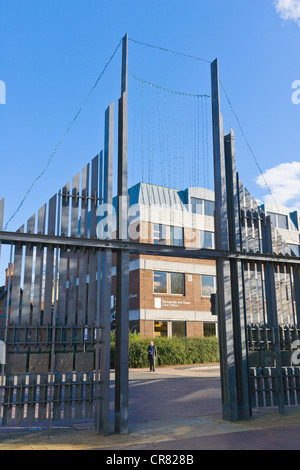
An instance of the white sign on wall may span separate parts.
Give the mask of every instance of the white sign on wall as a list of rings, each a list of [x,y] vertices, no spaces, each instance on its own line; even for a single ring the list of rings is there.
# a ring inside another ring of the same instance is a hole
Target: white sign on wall
[[[2,341],[0,341],[0,364],[6,364],[6,346],[4,342]]]

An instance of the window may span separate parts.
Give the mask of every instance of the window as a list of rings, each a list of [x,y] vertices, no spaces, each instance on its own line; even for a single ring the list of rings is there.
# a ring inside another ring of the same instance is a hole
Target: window
[[[204,337],[209,337],[216,336],[216,324],[214,323],[204,323],[203,326],[203,333]]]
[[[200,231],[200,248],[214,249],[214,233],[212,232],[204,231]]]
[[[185,337],[186,335],[186,327],[185,322],[175,321],[176,322],[172,322],[172,337]]]
[[[214,201],[204,200],[204,215],[214,217],[215,206],[215,202]]]
[[[157,224],[153,224],[153,243],[155,244],[166,245],[167,239],[167,228],[165,225]]]
[[[154,272],[154,293],[167,293],[167,273],[165,272]]]
[[[210,297],[211,295],[212,294],[216,292],[216,280],[215,276],[203,275],[201,277],[201,295],[205,297]]]
[[[167,336],[167,322],[155,322],[154,327],[154,331],[155,337],[162,337]]]
[[[170,229],[170,244],[173,246],[183,246],[184,244],[183,228],[181,227],[171,226]]]
[[[288,218],[288,216],[286,215],[269,212],[268,213],[267,215],[269,215],[272,223],[275,227],[283,229],[289,229]]]
[[[193,213],[198,214],[203,214],[203,200],[198,198],[191,197],[190,202],[191,200],[191,208]]]
[[[191,200],[191,209],[193,213],[203,215],[209,216],[213,217],[214,215],[215,206],[215,202],[213,201],[197,198],[191,197],[190,202]]]
[[[287,229],[289,228],[288,223],[288,216],[279,214],[277,216],[278,224],[278,228]]]
[[[182,273],[172,273],[153,271],[154,287],[154,293],[157,294],[181,295],[185,295],[185,275]]]
[[[184,295],[184,274],[180,273],[170,273],[171,287],[171,294],[179,294]]]

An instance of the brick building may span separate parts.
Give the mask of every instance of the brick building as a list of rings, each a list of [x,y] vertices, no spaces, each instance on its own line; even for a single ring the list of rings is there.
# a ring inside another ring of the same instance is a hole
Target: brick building
[[[130,259],[130,328],[139,332],[142,337],[167,336],[198,336],[215,335],[217,331],[216,327],[217,317],[211,314],[210,296],[216,290],[216,276],[215,263],[211,261],[141,255],[132,255]],[[189,188],[182,191],[144,183],[140,183],[129,189],[130,217],[130,238],[148,243],[202,248],[214,248],[214,191],[197,188]],[[116,274],[116,268],[113,266],[113,282]],[[115,304],[115,295],[112,299],[112,309]]]
[[[216,291],[216,272],[215,261],[139,255],[130,257],[130,328],[139,332],[142,337],[167,336],[203,336],[217,334],[217,317],[211,314],[210,295]],[[184,246],[192,248],[214,248],[214,192],[201,188],[191,188],[180,190],[140,183],[129,189],[130,219],[130,238],[148,243]],[[276,239],[280,252],[300,257],[300,211],[290,212],[288,208],[272,204],[267,204],[260,206],[267,216],[269,215],[276,230]],[[112,300],[112,311],[115,304],[115,296]],[[113,266],[113,277],[117,269]],[[254,302],[256,293],[252,294]]]

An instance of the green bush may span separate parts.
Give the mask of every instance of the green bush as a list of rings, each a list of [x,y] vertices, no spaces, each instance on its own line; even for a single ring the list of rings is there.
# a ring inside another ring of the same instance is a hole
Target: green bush
[[[158,337],[153,340],[157,348],[158,356],[157,365],[160,366],[209,363],[215,362],[219,362],[219,354],[218,339],[215,337],[185,338],[173,337],[175,338]],[[138,333],[129,333],[129,368],[144,368],[148,367],[148,362],[147,349],[150,343],[150,339],[142,339]],[[114,368],[115,348],[115,336],[112,332],[111,339],[111,367]]]

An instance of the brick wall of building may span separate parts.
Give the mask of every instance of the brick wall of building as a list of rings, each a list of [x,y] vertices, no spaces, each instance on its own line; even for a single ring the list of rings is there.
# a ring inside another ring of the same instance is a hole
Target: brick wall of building
[[[184,321],[186,326],[186,336],[191,337],[203,336],[203,321],[195,320],[195,312],[210,312],[210,298],[201,295],[201,275],[198,271],[213,273],[215,268],[215,261],[194,259],[187,259],[172,257],[141,255],[130,255],[131,268],[129,282],[130,329],[137,331],[145,338],[154,336],[155,321],[168,322],[168,334],[172,335],[172,321]],[[184,272],[185,286],[184,295],[154,293],[154,270],[168,272]],[[135,231],[139,228],[140,241],[146,243],[153,243],[153,224],[142,221],[132,227]],[[184,228],[184,247],[200,247],[200,234],[199,230]],[[112,293],[116,297],[116,280],[114,275],[112,281],[113,288]],[[116,255],[113,255],[113,266],[116,266]],[[171,244],[168,236],[166,244]],[[176,271],[177,264],[181,270]],[[158,304],[162,304],[160,308],[156,308]]]

